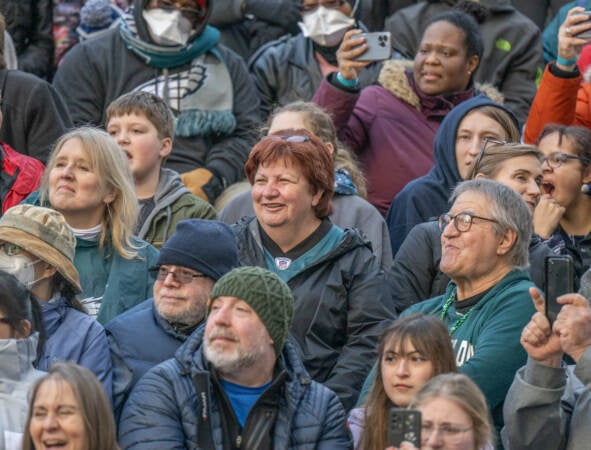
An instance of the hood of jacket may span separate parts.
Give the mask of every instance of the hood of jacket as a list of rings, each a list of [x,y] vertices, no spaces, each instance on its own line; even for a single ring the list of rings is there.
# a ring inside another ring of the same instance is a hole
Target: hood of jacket
[[[39,335],[35,332],[26,338],[20,339],[0,339],[0,379],[15,381],[22,381],[28,379],[32,373],[38,372],[33,367],[33,363],[36,359],[37,355],[37,348]]]
[[[143,223],[141,228],[137,234],[140,238],[144,238],[150,228],[152,220],[160,211],[168,209],[167,214],[169,221],[172,213],[168,207],[177,200],[181,196],[190,192],[184,185],[180,176],[176,171],[166,168],[160,168],[159,180],[154,199],[155,206]]]
[[[483,93],[497,103],[503,103],[504,99],[502,93],[492,85],[487,83],[482,84],[478,83],[470,87],[465,91],[444,96],[440,95],[431,96],[422,93],[415,84],[412,76],[413,64],[413,60],[389,60],[384,63],[378,78],[379,84],[395,96],[418,110],[431,111],[436,114],[439,110],[439,115],[444,116],[456,105],[472,97],[477,93]]]

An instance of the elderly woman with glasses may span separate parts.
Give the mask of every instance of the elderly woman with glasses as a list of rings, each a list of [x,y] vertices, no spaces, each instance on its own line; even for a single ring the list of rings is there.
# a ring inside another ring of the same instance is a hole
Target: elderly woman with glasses
[[[543,172],[542,193],[541,199],[534,215],[534,229],[553,251],[560,254],[568,254],[573,258],[575,270],[575,288],[578,289],[579,279],[591,265],[591,130],[583,127],[550,124],[544,127],[538,139],[538,146],[544,157],[542,167]]]
[[[244,218],[232,227],[237,237],[240,264],[264,267],[279,275],[291,288],[295,298],[294,318],[291,332],[302,351],[303,361],[312,378],[323,383],[336,392],[347,411],[354,406],[362,383],[376,356],[377,340],[387,323],[394,318],[390,290],[367,240],[355,229],[341,229],[329,221],[334,182],[334,164],[326,145],[315,136],[304,130],[285,130],[264,138],[253,148],[245,167],[246,174],[252,186],[252,199],[256,217]]]

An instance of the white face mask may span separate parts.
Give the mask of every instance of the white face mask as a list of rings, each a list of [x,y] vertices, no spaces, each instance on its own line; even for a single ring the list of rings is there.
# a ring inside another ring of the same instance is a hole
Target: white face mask
[[[25,255],[16,255],[10,256],[0,250],[0,269],[15,276],[22,284],[29,288],[39,280],[35,280],[35,264],[41,260],[37,259],[36,261],[30,261]]]
[[[341,41],[346,31],[355,24],[355,19],[346,15],[337,9],[318,6],[314,11],[303,14],[303,22],[299,22],[298,24],[302,31],[304,36],[309,38],[321,46],[329,47],[338,45]]]
[[[146,21],[150,35],[153,40],[156,44],[169,46],[186,45],[193,31],[191,22],[177,9],[169,10],[156,8],[142,11],[143,16]]]

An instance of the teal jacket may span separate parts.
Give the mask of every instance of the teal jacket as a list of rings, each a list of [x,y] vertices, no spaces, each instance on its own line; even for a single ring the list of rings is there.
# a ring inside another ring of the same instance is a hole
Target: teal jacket
[[[512,270],[473,307],[464,323],[451,335],[457,364],[460,371],[470,377],[482,390],[487,400],[495,426],[499,431],[503,424],[502,410],[505,397],[517,370],[526,363],[527,355],[520,343],[521,332],[535,312],[529,293],[529,287],[535,286],[525,270]],[[412,313],[422,313],[441,316],[443,306],[450,295],[455,295],[456,287],[455,282],[450,282],[444,295],[413,305],[402,314],[401,318]],[[452,304],[442,319],[450,330],[460,317]]]
[[[509,273],[496,285],[473,307],[464,323],[451,335],[459,371],[470,377],[484,393],[496,428],[499,432],[503,424],[502,410],[505,397],[517,370],[526,363],[527,355],[520,343],[521,332],[535,312],[529,293],[529,287],[536,286],[530,279],[527,271],[515,269]],[[405,310],[400,316],[400,320],[412,313],[421,313],[440,316],[447,299],[458,289],[452,280],[448,285],[445,294],[416,304]],[[460,317],[452,303],[443,319],[450,331]],[[375,377],[376,364],[368,376],[363,386],[358,404],[362,404]]]
[[[101,250],[98,245],[98,241],[90,241],[77,238],[77,243],[74,264],[80,275],[80,279],[83,292],[78,298],[85,299],[92,297],[97,298],[103,296],[97,319],[103,325],[118,315],[152,296],[154,280],[148,273],[148,268],[156,264],[159,252],[151,245],[137,238],[132,238],[132,242],[137,248],[137,256],[131,259],[126,259],[121,256],[108,244]]]

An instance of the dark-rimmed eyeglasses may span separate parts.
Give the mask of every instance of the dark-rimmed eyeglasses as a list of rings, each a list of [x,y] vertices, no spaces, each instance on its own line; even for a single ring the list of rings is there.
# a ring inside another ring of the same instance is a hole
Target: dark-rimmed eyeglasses
[[[0,323],[11,325],[12,324],[12,320],[9,318],[0,318]]]
[[[156,7],[160,9],[169,10],[178,10],[188,19],[192,22],[203,19],[206,14],[206,9],[199,7],[177,6],[179,2],[172,0],[156,0]]]
[[[491,222],[498,223],[495,219],[478,216],[474,214],[468,212],[464,212],[456,215],[455,216],[449,213],[442,214],[438,218],[438,223],[440,231],[443,232],[452,220],[457,231],[461,232],[465,232],[469,231],[472,225],[474,219],[478,219]]]
[[[470,179],[472,179],[476,176],[478,168],[480,165],[482,158],[487,147],[491,145],[507,145],[509,142],[494,138],[488,137],[483,139],[482,144],[473,166],[472,173]]]
[[[302,12],[311,12],[315,10],[320,6],[330,9],[335,9],[340,7],[346,0],[321,0],[315,3],[302,4],[301,9]]]
[[[542,157],[541,162],[543,165],[545,161],[551,169],[555,169],[561,167],[568,159],[581,161],[583,164],[587,165],[591,163],[591,160],[587,158],[568,154],[560,152],[554,152],[549,155]]]
[[[149,273],[159,281],[164,281],[168,276],[168,274],[172,274],[174,281],[183,284],[187,284],[193,281],[193,279],[207,277],[207,275],[203,274],[196,274],[186,269],[178,268],[173,271],[169,267],[163,266],[156,266],[148,269]]]

